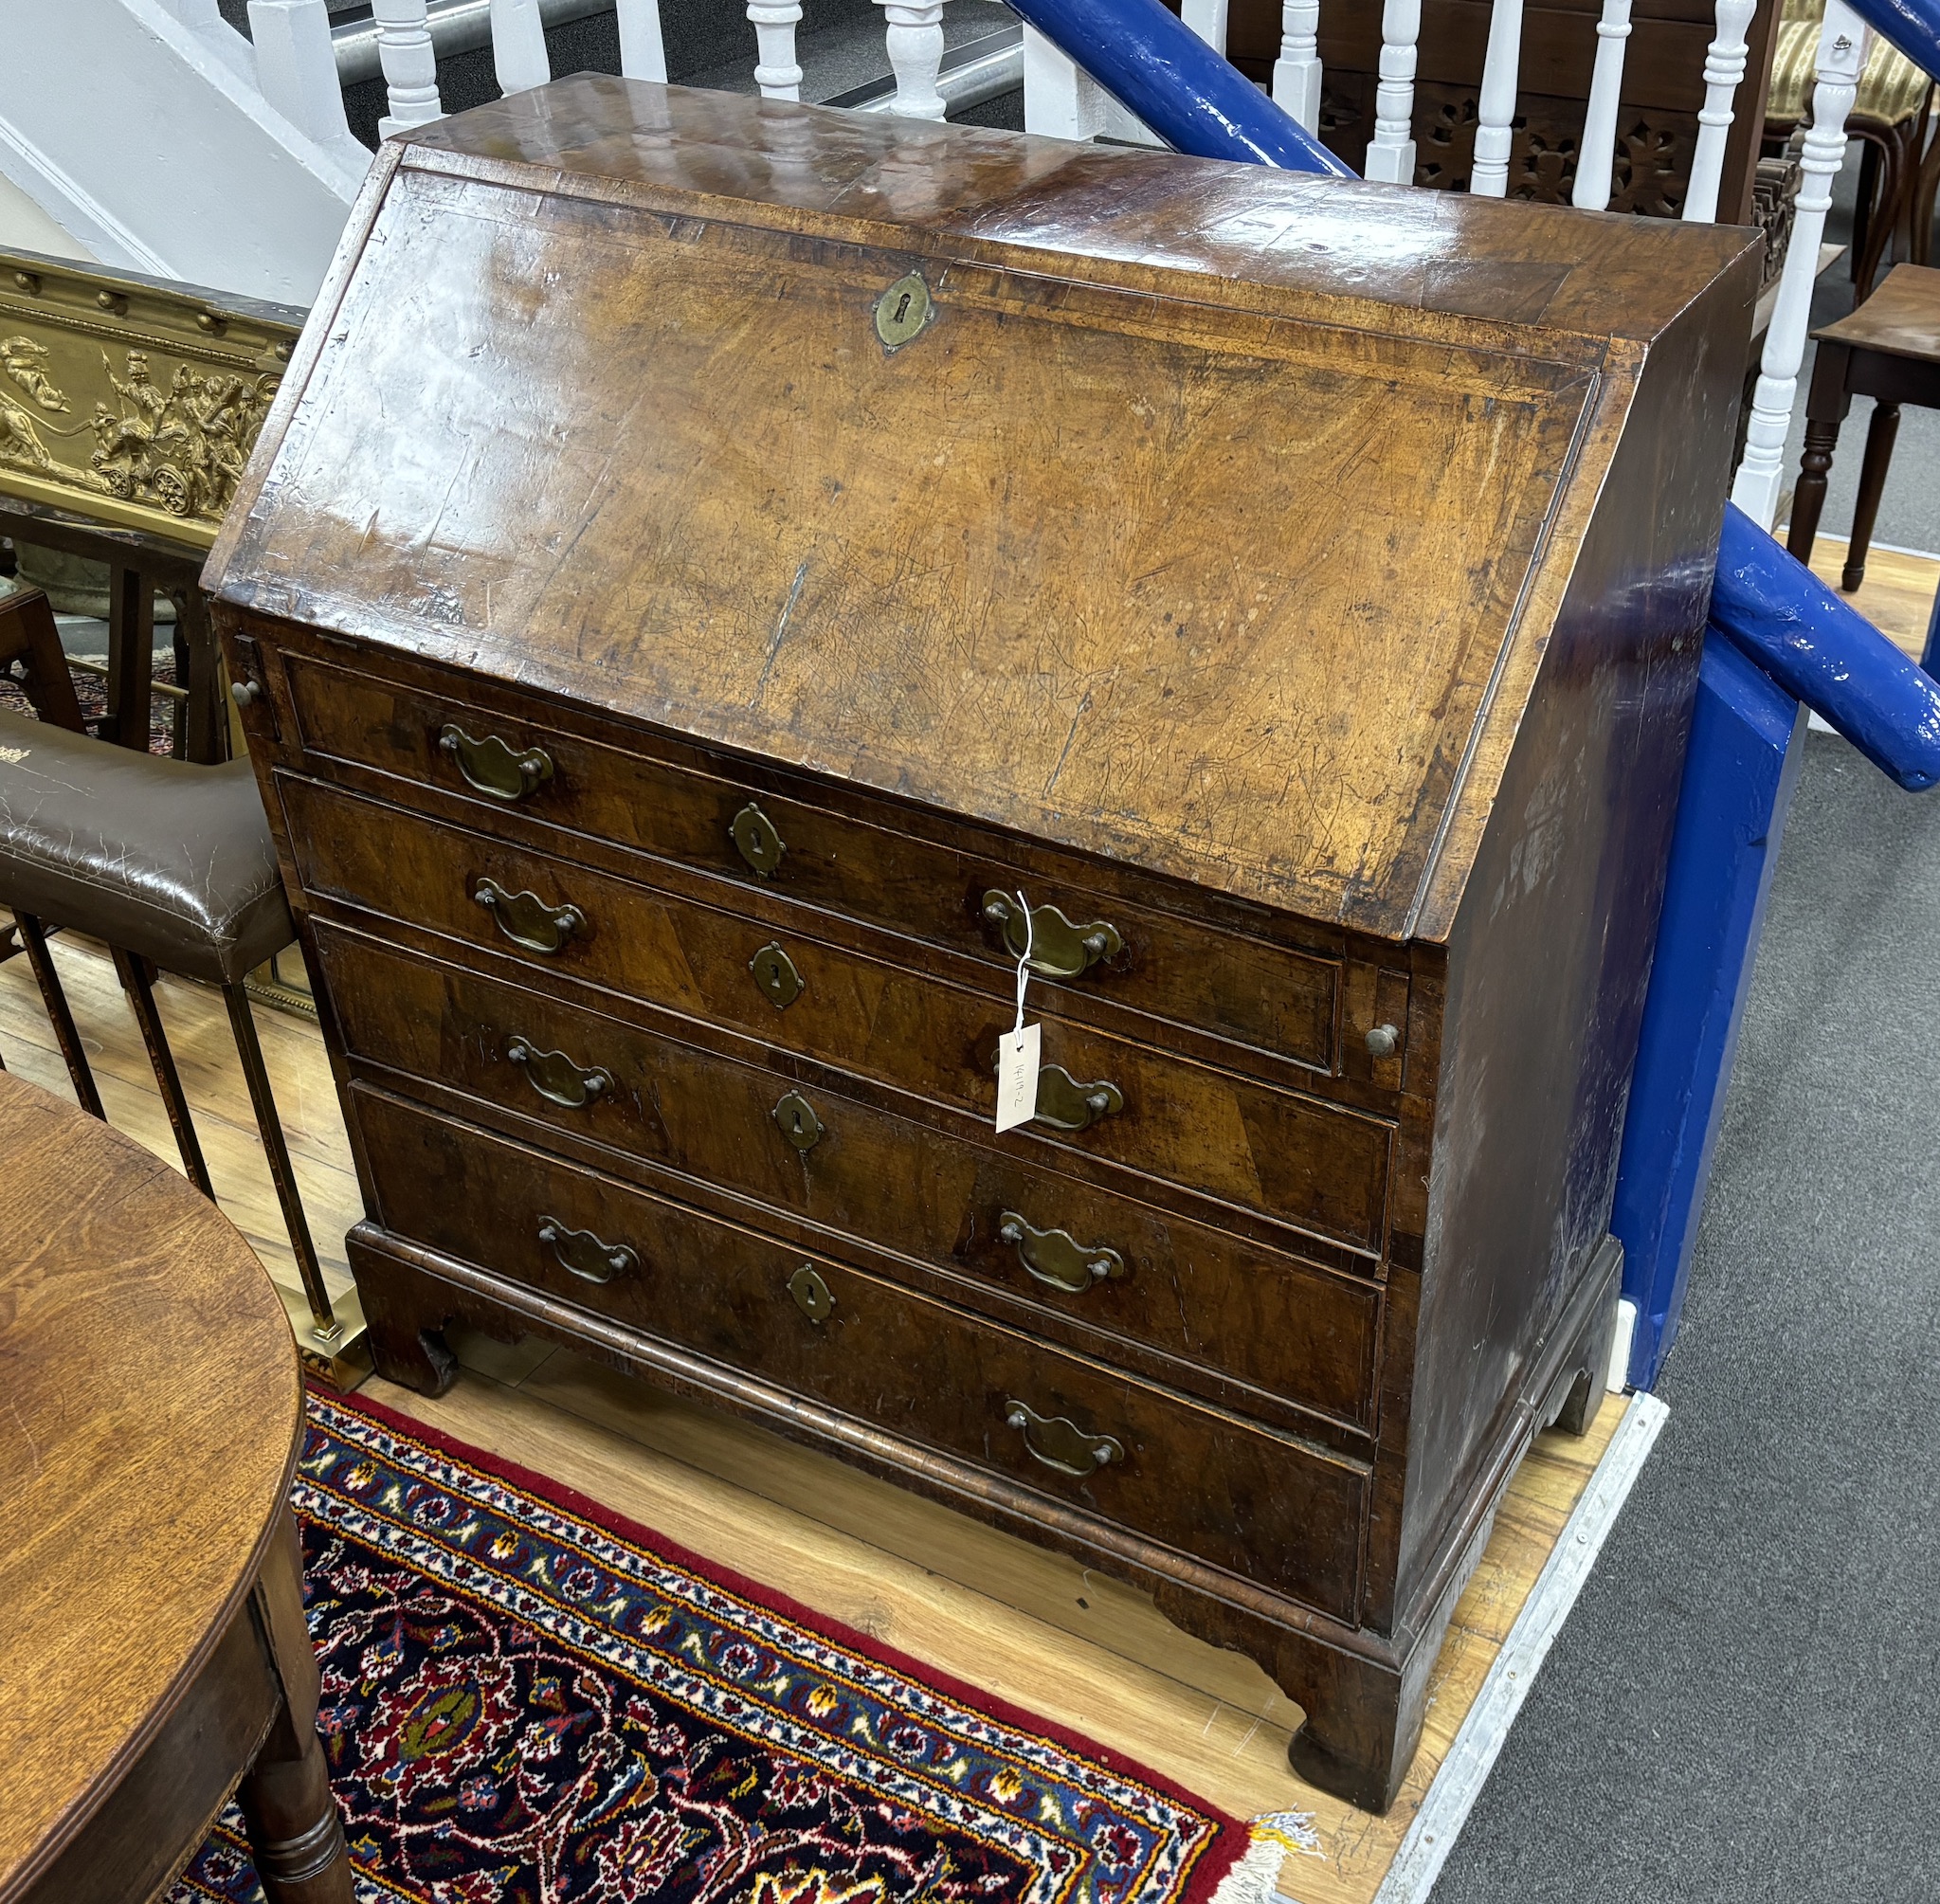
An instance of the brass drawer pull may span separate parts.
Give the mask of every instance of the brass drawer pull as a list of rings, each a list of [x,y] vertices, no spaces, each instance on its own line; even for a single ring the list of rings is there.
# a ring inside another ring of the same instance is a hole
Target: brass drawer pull
[[[502,934],[511,941],[529,950],[552,955],[560,952],[573,933],[585,925],[585,916],[571,904],[550,908],[531,891],[510,892],[490,878],[481,879],[473,896],[477,903],[488,909]]]
[[[589,1231],[571,1229],[554,1218],[541,1216],[536,1233],[540,1242],[550,1246],[559,1264],[575,1277],[594,1283],[603,1284],[638,1270],[640,1259],[628,1245],[608,1245]]]
[[[462,778],[477,790],[501,802],[513,803],[527,797],[554,773],[552,757],[538,746],[518,752],[495,734],[477,740],[452,722],[444,724],[437,736],[438,747],[454,760]]]
[[[1007,1210],[1001,1213],[998,1236],[1015,1247],[1021,1262],[1034,1279],[1068,1294],[1081,1293],[1097,1281],[1126,1274],[1121,1254],[1105,1246],[1086,1248],[1061,1229],[1039,1230],[1019,1214]]]
[[[820,1325],[832,1314],[835,1307],[835,1298],[825,1281],[810,1264],[805,1262],[796,1269],[786,1285],[789,1295],[803,1314],[813,1323]]]
[[[1100,1468],[1124,1460],[1124,1446],[1111,1435],[1087,1433],[1063,1417],[1043,1418],[1023,1402],[1011,1398],[1005,1403],[1006,1425],[1022,1433],[1026,1450],[1040,1463],[1068,1476],[1086,1479]]]
[[[583,1109],[612,1087],[612,1076],[602,1067],[581,1068],[561,1051],[541,1051],[516,1034],[506,1042],[504,1058],[522,1068],[529,1083],[540,1097],[565,1108]]]
[[[743,860],[757,876],[767,879],[777,870],[787,849],[774,825],[756,804],[751,802],[734,815],[730,827],[732,841]]]
[[[1029,918],[1030,970],[1043,976],[1066,979],[1079,977],[1102,959],[1114,956],[1123,950],[1123,937],[1113,925],[1101,920],[1076,925],[1057,907],[1049,904],[1031,907]],[[1026,928],[1022,910],[1012,896],[995,888],[983,895],[984,916],[1001,926],[1004,940],[1013,958],[1022,958],[1025,952]]]
[[[1040,1070],[1033,1123],[1063,1132],[1082,1132],[1104,1116],[1123,1111],[1124,1094],[1109,1080],[1079,1082],[1061,1066],[1046,1063]],[[992,1070],[997,1069],[997,1059],[993,1054]]]

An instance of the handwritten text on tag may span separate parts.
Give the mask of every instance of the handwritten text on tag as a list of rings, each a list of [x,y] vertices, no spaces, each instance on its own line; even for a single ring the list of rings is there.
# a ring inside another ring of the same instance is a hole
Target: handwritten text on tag
[[[1030,1121],[1036,1111],[1042,1032],[1042,1025],[1032,1024],[1006,1033],[1000,1038],[995,1128],[1000,1133]]]

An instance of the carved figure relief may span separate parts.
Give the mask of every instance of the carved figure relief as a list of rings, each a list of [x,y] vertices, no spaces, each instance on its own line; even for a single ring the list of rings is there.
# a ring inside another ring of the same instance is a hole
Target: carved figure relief
[[[86,490],[160,508],[172,517],[220,520],[281,380],[274,375],[239,374],[179,364],[165,390],[154,378],[148,351],[129,349],[120,373],[105,350],[100,351],[102,375],[114,401],[97,400],[86,421],[63,427],[50,419],[71,412],[66,396],[46,372],[46,350],[23,335],[0,339],[0,372],[45,414],[38,414],[0,387],[0,464],[55,476]],[[61,455],[49,444],[75,439],[73,450]]]

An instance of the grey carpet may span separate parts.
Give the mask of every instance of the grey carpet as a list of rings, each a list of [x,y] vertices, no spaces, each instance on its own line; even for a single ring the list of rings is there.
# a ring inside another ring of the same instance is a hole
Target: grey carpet
[[[1435,1904],[1535,1904],[1567,1897],[1619,1897],[1641,1904],[1930,1904],[1940,1895],[1940,1847],[1930,1742],[1940,1680],[1940,797],[1900,793],[1837,736],[1814,734],[1786,839],[1697,1248],[1682,1333],[1659,1382],[1670,1421],[1433,1894]]]

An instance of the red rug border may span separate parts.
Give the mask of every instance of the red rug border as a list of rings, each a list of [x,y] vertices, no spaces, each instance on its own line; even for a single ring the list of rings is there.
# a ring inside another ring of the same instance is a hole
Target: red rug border
[[[1251,1845],[1250,1822],[1227,1813],[1164,1775],[1066,1727],[1027,1711],[923,1662],[731,1568],[712,1560],[556,1479],[479,1447],[359,1392],[340,1390],[311,1384],[321,1397],[433,1446],[622,1539],[646,1548],[677,1565],[967,1707],[1019,1731],[1042,1736],[1201,1813],[1215,1823],[1219,1832],[1201,1854],[1174,1904],[1205,1904]]]

